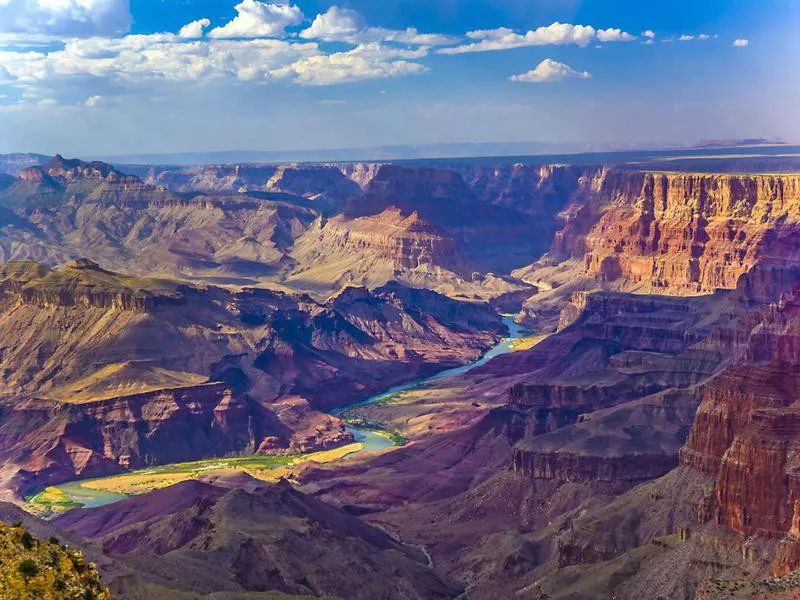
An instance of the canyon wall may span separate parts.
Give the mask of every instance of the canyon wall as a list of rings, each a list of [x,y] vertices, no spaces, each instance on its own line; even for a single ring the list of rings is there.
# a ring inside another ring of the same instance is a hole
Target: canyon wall
[[[783,265],[798,259],[795,228],[800,200],[800,176],[753,176],[649,173],[603,169],[593,174],[585,173],[580,177],[578,188],[561,214],[562,225],[555,238],[548,261],[553,262],[568,259],[576,260],[581,272],[618,289],[676,294],[698,294],[735,288],[740,277],[759,262],[770,261]]]

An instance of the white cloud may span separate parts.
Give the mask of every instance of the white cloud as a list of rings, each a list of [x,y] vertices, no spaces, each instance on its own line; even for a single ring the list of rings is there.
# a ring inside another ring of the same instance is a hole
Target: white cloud
[[[537,83],[554,82],[572,78],[585,79],[590,78],[591,74],[587,71],[577,71],[565,64],[551,59],[544,59],[535,69],[519,75],[515,75],[510,78],[511,82],[532,83]]]
[[[695,35],[685,34],[678,37],[677,39],[682,42],[689,41],[705,41],[711,39],[711,35],[702,33],[701,34]]]
[[[5,33],[62,36],[113,35],[128,32],[131,22],[129,0],[0,0],[0,32]]]
[[[749,46],[749,40],[740,38],[735,40],[734,41],[732,45],[735,47],[741,48]]]
[[[301,23],[305,17],[298,5],[266,3],[255,0],[242,0],[235,8],[238,15],[225,25],[211,30],[208,35],[213,38],[245,38],[280,37],[284,35],[287,27]]]
[[[530,46],[575,44],[584,48],[595,41],[608,42],[633,41],[637,37],[618,29],[612,29],[598,30],[591,26],[578,25],[556,22],[548,26],[543,26],[522,35],[507,28],[471,31],[466,34],[475,43],[437,50],[442,54],[458,54],[499,50]]]
[[[84,105],[87,108],[94,108],[100,105],[103,99],[101,95],[93,95],[85,100]]]
[[[632,35],[617,28],[610,28],[597,31],[597,39],[601,42],[625,42],[637,40],[637,37]]]
[[[105,38],[74,39],[66,43],[63,49],[46,53],[38,51],[12,52],[0,52],[0,61],[17,83],[27,87],[41,87],[56,86],[59,82],[80,79],[102,80],[108,83],[139,83],[147,81],[169,82],[206,81],[227,77],[245,81],[263,78],[271,71],[320,53],[316,43],[298,43],[269,39],[243,40],[205,40],[185,41],[172,34],[154,34],[150,35],[133,35],[115,39]]]
[[[178,37],[184,39],[197,39],[203,37],[204,30],[210,26],[211,22],[208,18],[203,18],[189,23],[181,28],[178,33]]]
[[[439,34],[422,34],[415,28],[409,28],[402,30],[397,30],[375,27],[368,27],[364,17],[357,11],[332,5],[325,13],[318,14],[310,26],[298,34],[305,39],[313,39],[330,42],[345,42],[355,44],[363,44],[375,42],[394,42],[422,46],[438,46],[458,43],[458,39],[451,36]]]
[[[371,43],[359,46],[352,50],[328,55],[319,55],[307,58],[285,67],[273,71],[269,76],[274,79],[286,79],[303,85],[320,86],[339,84],[371,79],[403,76],[422,73],[428,69],[424,66],[409,60],[421,58],[427,54],[427,49],[413,50],[388,48],[376,43]]]
[[[344,39],[351,39],[366,28],[366,23],[362,15],[357,11],[332,5],[325,13],[317,15],[310,26],[299,34],[301,38],[308,39],[318,39],[324,41],[340,41]]]
[[[83,103],[89,107],[107,97],[129,92],[151,94],[155,86],[193,82],[205,83],[220,79],[259,82],[265,84],[279,80],[306,85],[331,85],[369,79],[404,76],[423,72],[428,69],[416,61],[428,55],[428,48],[396,48],[374,43],[360,45],[349,51],[325,55],[317,43],[269,39],[211,39],[185,40],[175,34],[163,33],[147,35],[131,35],[120,38],[99,38],[71,39],[62,49],[45,52],[38,50],[0,51],[0,83],[18,88],[31,97],[59,96],[62,91],[75,95],[88,88],[92,90],[89,100]]]
[[[646,30],[641,33],[642,37],[649,39],[655,39],[656,35],[654,31],[650,30]]]

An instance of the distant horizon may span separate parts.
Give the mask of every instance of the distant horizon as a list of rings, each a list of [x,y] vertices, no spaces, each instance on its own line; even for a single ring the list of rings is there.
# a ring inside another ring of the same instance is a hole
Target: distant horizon
[[[706,149],[784,148],[800,147],[800,143],[778,139],[746,138],[747,139],[699,140],[692,144],[614,144],[610,143],[582,144],[571,142],[484,142],[401,145],[384,145],[368,147],[259,150],[223,149],[219,150],[149,153],[135,153],[115,155],[74,155],[63,152],[36,152],[18,151],[0,154],[0,156],[25,155],[50,158],[60,154],[63,158],[105,162],[121,165],[154,165],[195,166],[221,164],[259,164],[287,162],[301,163],[379,161],[458,160],[506,159],[536,157],[556,157],[673,152],[682,150],[700,152]]]

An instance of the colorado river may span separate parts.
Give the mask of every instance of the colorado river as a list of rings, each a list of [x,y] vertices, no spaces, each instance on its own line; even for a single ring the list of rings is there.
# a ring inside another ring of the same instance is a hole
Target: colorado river
[[[520,325],[516,324],[511,316],[504,316],[503,321],[509,331],[509,335],[475,362],[440,372],[430,377],[400,385],[344,408],[333,411],[333,415],[341,415],[344,411],[378,403],[388,402],[402,393],[425,386],[443,378],[465,374],[471,370],[485,364],[497,356],[511,352],[514,348],[514,342],[524,336],[525,331]],[[124,494],[85,488],[86,480],[79,480],[52,487],[32,498],[31,502],[47,503],[41,501],[46,494],[60,498],[60,502],[53,503],[53,509],[58,504],[62,505],[62,509],[80,505],[86,507],[96,507],[114,503],[128,497]],[[342,458],[349,459],[363,452],[383,450],[394,446],[391,436],[375,428],[348,424],[347,429],[363,447],[359,450],[348,454]],[[279,463],[285,461],[287,457],[269,456],[261,457],[245,457],[230,459],[212,459],[191,463],[194,471],[209,471],[223,463],[232,466],[239,462],[272,462]],[[130,474],[155,475],[170,471],[178,465],[165,465],[133,472]]]
[[[503,322],[509,330],[509,336],[503,340],[476,361],[462,366],[442,371],[430,377],[397,386],[344,408],[333,411],[332,415],[340,415],[344,412],[377,403],[389,402],[397,396],[405,392],[423,387],[440,379],[464,374],[487,363],[496,357],[514,350],[514,342],[524,336],[525,332],[524,328],[515,322],[513,316],[503,316]],[[374,429],[349,425],[347,430],[355,436],[355,440],[366,445],[361,452],[380,450],[389,448],[395,445],[391,439],[379,431]],[[354,453],[345,458],[350,459],[359,453]]]

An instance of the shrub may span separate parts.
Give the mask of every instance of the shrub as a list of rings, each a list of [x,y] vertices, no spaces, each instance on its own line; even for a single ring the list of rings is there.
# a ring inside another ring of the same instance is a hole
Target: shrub
[[[21,561],[18,567],[19,572],[27,578],[34,577],[38,574],[39,568],[35,561],[30,559],[26,559]]]
[[[30,550],[34,547],[35,540],[31,534],[26,530],[21,536],[21,541],[26,550]]]

